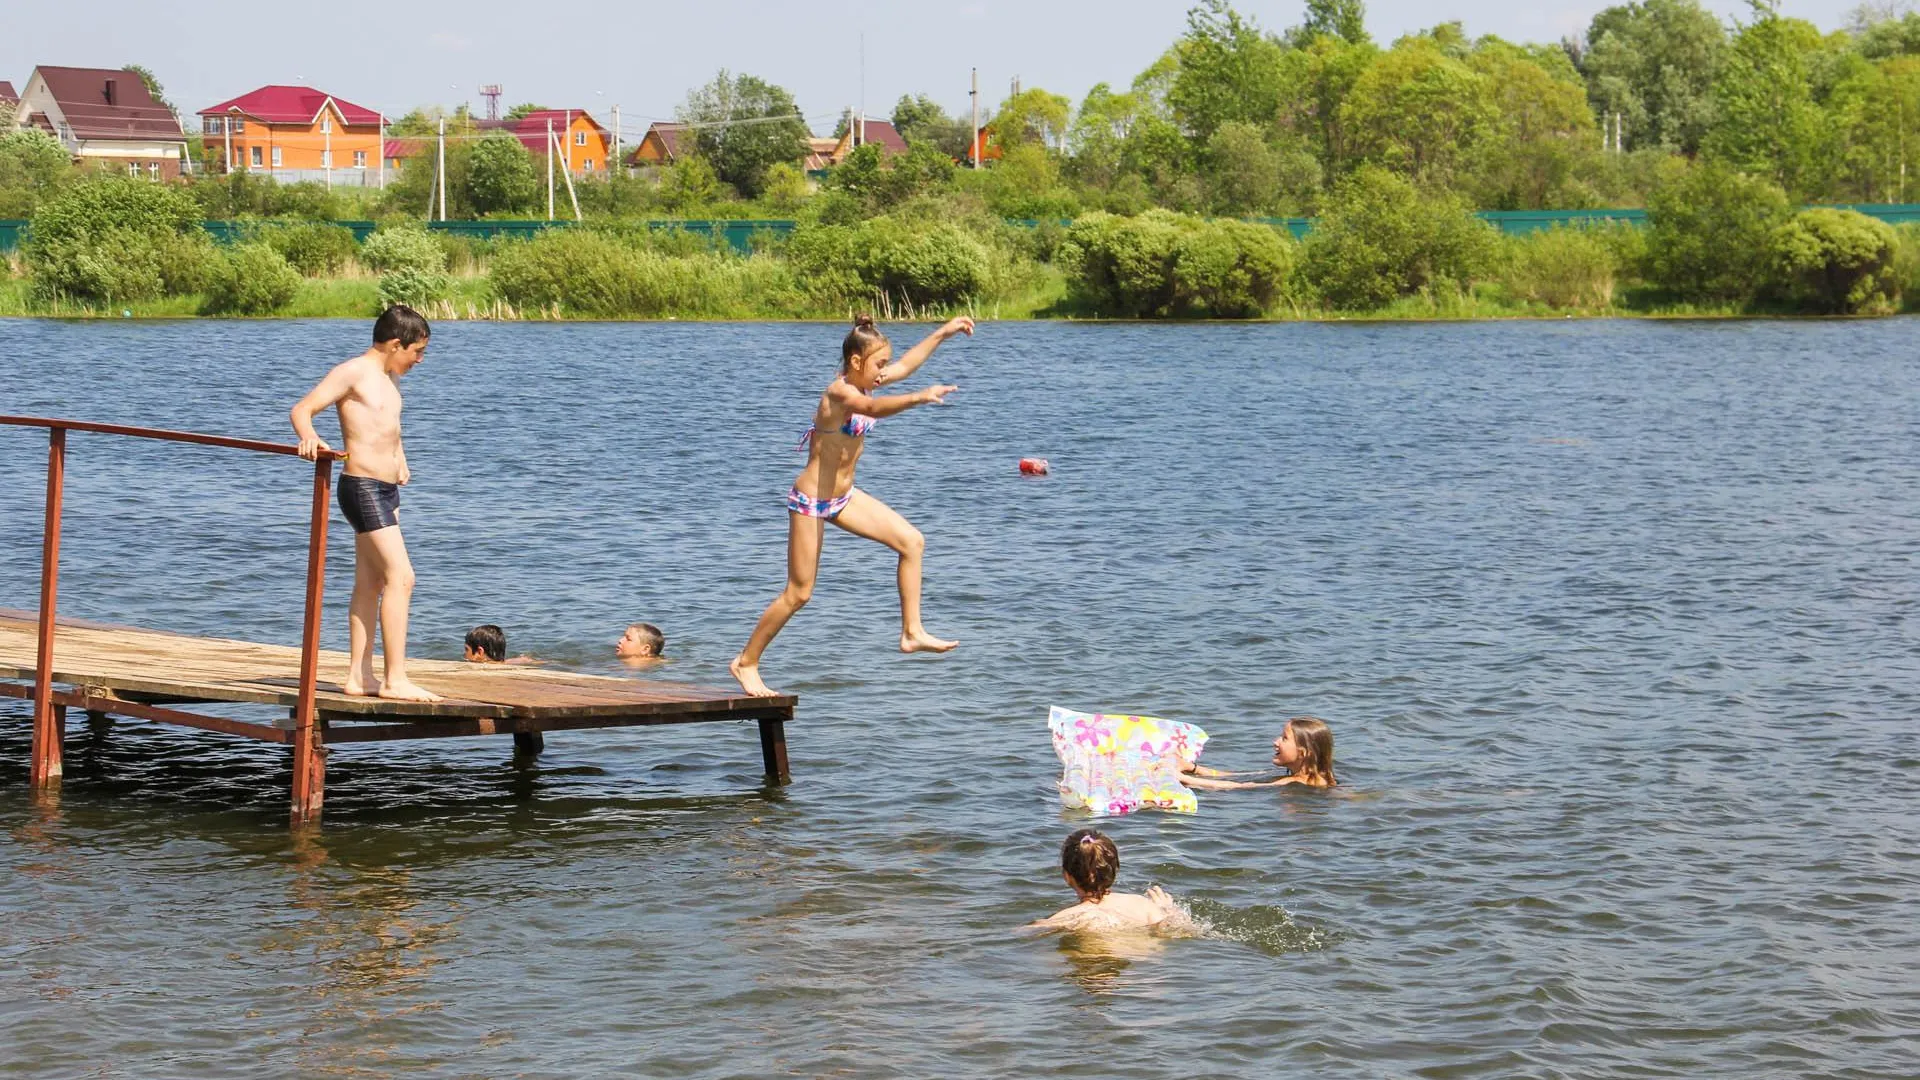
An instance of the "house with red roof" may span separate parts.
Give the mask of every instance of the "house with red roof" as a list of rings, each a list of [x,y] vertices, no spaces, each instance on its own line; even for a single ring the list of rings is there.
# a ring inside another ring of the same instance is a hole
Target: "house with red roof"
[[[477,121],[476,125],[482,132],[503,131],[516,136],[535,156],[547,154],[549,131],[561,142],[559,160],[568,171],[577,175],[604,175],[608,168],[613,134],[583,110],[549,110],[535,110],[519,118]]]
[[[177,116],[151,96],[139,74],[127,70],[42,66],[35,68],[15,106],[14,128],[37,128],[59,139],[78,163],[100,163],[157,178],[177,177],[188,141]]]
[[[0,105],[17,105],[20,98],[10,81],[0,80]]]
[[[855,117],[850,122],[847,132],[841,136],[830,156],[830,164],[839,164],[854,147],[871,143],[878,145],[886,158],[907,153],[908,147],[906,141],[889,121]]]
[[[654,122],[627,159],[628,164],[636,166],[659,166],[671,164],[692,146],[692,134],[687,125],[671,122]]]
[[[295,174],[379,169],[381,163],[383,118],[377,112],[308,86],[271,85],[201,110],[203,147],[209,159],[223,163],[223,171],[257,171]]]

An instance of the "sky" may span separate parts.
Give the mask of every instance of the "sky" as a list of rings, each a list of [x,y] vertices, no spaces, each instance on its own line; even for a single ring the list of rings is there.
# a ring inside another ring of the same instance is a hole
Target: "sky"
[[[191,125],[197,111],[269,83],[304,84],[392,116],[423,105],[468,103],[482,112],[481,84],[503,85],[502,110],[520,101],[587,110],[609,125],[618,104],[624,140],[636,139],[653,119],[669,119],[688,91],[724,68],[787,87],[817,132],[828,133],[846,106],[883,118],[902,94],[927,94],[960,116],[967,110],[969,70],[978,67],[983,118],[1007,93],[1012,79],[1078,100],[1097,82],[1124,87],[1181,33],[1191,0],[963,0],[945,4],[868,0],[700,0],[696,3],[619,0],[575,0],[558,8],[485,0],[335,0],[319,5],[273,5],[253,0],[87,1],[84,18],[57,4],[16,4],[0,23],[0,77],[21,88],[36,64],[107,67],[136,63],[150,67]],[[1376,0],[1368,5],[1367,27],[1379,42],[1450,19],[1462,20],[1470,36],[1492,33],[1516,41],[1553,41],[1582,31],[1604,0],[1556,0],[1525,4],[1488,0]],[[1839,29],[1858,0],[1783,0],[1781,10],[1828,30]],[[1300,22],[1303,0],[1242,0],[1235,8],[1275,31]],[[1745,0],[1707,0],[1706,7],[1723,17],[1747,16]]]

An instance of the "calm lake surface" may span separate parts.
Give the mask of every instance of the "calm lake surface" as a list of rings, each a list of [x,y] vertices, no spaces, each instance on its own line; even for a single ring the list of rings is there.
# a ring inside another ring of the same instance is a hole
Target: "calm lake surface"
[[[1907,1077],[1920,1072],[1920,376],[1913,320],[1815,323],[1150,326],[994,325],[944,347],[918,379],[960,383],[952,404],[881,423],[859,478],[927,534],[927,625],[964,643],[946,658],[900,657],[891,555],[830,529],[816,598],[766,655],[767,681],[801,695],[789,787],[764,787],[751,724],[557,733],[532,767],[515,767],[506,738],[347,746],[332,754],[323,831],[290,835],[285,749],[127,721],[98,734],[75,717],[57,809],[28,798],[28,710],[0,700],[0,1074],[46,1076],[1639,1076]],[[781,580],[794,442],[837,364],[840,327],[817,325],[445,325],[406,382],[415,655],[455,659],[468,626],[499,622],[513,650],[612,674],[611,644],[630,620],[666,629],[666,678],[715,684]],[[70,441],[60,612],[180,631],[298,643],[309,468],[291,460],[77,434]],[[1048,705],[1148,712],[1206,726],[1211,766],[1259,770],[1285,716],[1314,712],[1336,731],[1341,790],[1202,793],[1196,817],[1149,813],[1101,822],[1122,851],[1121,889],[1165,886],[1211,928],[1198,938],[1111,944],[1017,930],[1073,900],[1058,876],[1059,841],[1082,821],[1059,807]],[[290,440],[285,410],[331,363],[364,347],[357,322],[0,323],[0,409]],[[0,428],[0,607],[36,603],[45,434]],[[325,644],[345,648],[351,533],[334,513]],[[1050,457],[1052,477],[1019,477],[1021,455]]]

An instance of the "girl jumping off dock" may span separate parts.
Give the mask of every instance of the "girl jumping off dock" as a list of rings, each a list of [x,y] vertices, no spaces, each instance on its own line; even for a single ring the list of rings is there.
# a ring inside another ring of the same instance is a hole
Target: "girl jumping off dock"
[[[797,610],[811,599],[826,522],[885,545],[899,553],[898,576],[902,621],[901,652],[947,652],[959,643],[933,637],[921,623],[920,600],[924,540],[922,534],[889,506],[854,486],[855,468],[864,448],[864,438],[876,421],[924,404],[943,404],[955,385],[936,385],[908,394],[873,397],[879,387],[899,382],[914,374],[942,342],[958,334],[973,335],[974,321],[967,317],[954,318],[894,362],[891,344],[875,327],[871,316],[860,315],[843,343],[841,373],[824,391],[803,444],[810,450],[808,461],[786,496],[790,527],[787,584],[762,615],[743,651],[730,663],[730,671],[751,696],[774,696],[757,671],[762,653]]]

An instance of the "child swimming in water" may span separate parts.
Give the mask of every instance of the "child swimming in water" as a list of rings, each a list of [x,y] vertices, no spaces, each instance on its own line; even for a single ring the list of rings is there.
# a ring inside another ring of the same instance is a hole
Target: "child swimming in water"
[[[1143,895],[1111,892],[1119,867],[1118,850],[1111,839],[1097,830],[1083,829],[1070,834],[1063,845],[1061,857],[1063,876],[1081,902],[1029,925],[1036,927],[1081,930],[1118,930],[1147,928],[1164,922],[1180,914],[1171,897],[1156,885]]]
[[[942,342],[958,334],[972,335],[975,323],[967,317],[954,318],[894,362],[891,343],[877,330],[870,315],[860,315],[844,341],[841,373],[823,393],[804,443],[811,449],[807,463],[786,496],[790,527],[787,584],[762,615],[741,653],[730,664],[730,671],[750,696],[774,696],[757,671],[762,653],[789,620],[812,596],[826,522],[885,545],[899,553],[897,577],[901,604],[902,628],[899,645],[901,652],[947,652],[959,642],[932,637],[921,622],[920,607],[924,538],[920,532],[884,503],[854,486],[855,468],[864,449],[864,438],[876,421],[924,404],[943,404],[955,385],[935,385],[909,394],[873,396],[879,387],[899,382],[914,374]]]
[[[1181,777],[1182,782],[1191,787],[1212,790],[1225,790],[1298,784],[1319,788],[1331,788],[1337,785],[1333,768],[1333,738],[1329,727],[1323,720],[1308,715],[1290,719],[1274,742],[1273,764],[1289,771],[1286,775],[1270,780],[1247,782],[1223,779],[1236,774],[1193,764]]]

